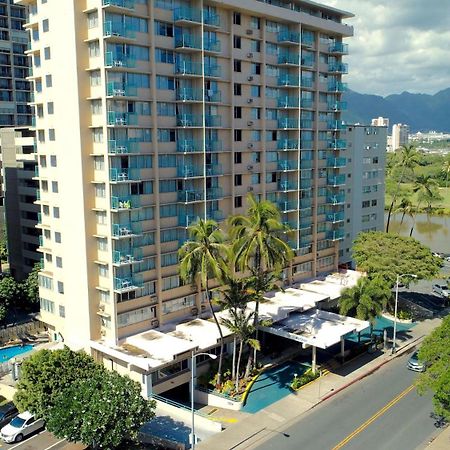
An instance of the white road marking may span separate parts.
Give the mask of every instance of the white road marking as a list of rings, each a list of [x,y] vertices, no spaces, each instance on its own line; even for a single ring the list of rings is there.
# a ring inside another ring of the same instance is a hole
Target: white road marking
[[[49,447],[48,447],[44,450],[49,450],[62,442],[66,441],[64,440],[66,439],[61,439],[61,440],[57,442]]]
[[[44,432],[45,430],[42,431],[34,435],[28,439],[25,436],[24,441],[26,438],[26,442],[28,442],[35,438]],[[23,441],[14,446],[9,448],[9,450],[13,450],[13,449],[17,448],[25,442]]]

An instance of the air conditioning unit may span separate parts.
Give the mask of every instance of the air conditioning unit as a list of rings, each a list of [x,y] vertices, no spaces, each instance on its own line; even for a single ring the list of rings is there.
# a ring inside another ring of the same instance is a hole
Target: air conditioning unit
[[[248,192],[252,192],[254,190],[253,186],[248,186],[247,189]]]
[[[154,327],[158,327],[159,325],[159,320],[155,319],[151,321],[151,326]]]
[[[252,126],[254,122],[251,120],[247,122],[248,127],[249,126]]]
[[[247,54],[247,58],[253,58],[253,52],[252,54],[251,52]]]
[[[248,165],[247,168],[247,170],[253,170],[253,165]]]
[[[251,29],[247,29],[246,32],[247,35],[252,35],[253,34],[253,30]]]
[[[249,98],[247,101],[247,103],[250,103],[248,104],[253,103],[253,98]]]
[[[197,307],[193,307],[192,309],[191,307],[191,314],[193,315],[197,315],[198,313],[198,309]]]
[[[253,76],[249,75],[251,76],[248,76],[247,80],[249,81],[253,81]]]
[[[248,143],[247,148],[251,149],[251,147],[252,149],[254,145],[252,144],[254,143],[249,142],[251,143]]]

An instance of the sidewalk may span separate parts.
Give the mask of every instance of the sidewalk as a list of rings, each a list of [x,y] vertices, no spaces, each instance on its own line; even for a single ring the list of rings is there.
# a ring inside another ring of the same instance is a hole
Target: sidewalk
[[[226,430],[213,436],[206,441],[197,444],[197,450],[205,450],[213,448],[217,450],[239,450],[253,447],[270,436],[275,428],[282,426],[287,426],[303,414],[320,403],[325,401],[344,389],[374,372],[394,358],[406,352],[419,343],[436,327],[440,324],[441,319],[430,319],[418,324],[408,332],[409,336],[404,341],[398,340],[397,344],[398,352],[392,356],[389,350],[377,356],[365,354],[339,368],[325,376],[306,386],[296,393],[288,396],[254,414],[247,417],[235,424],[228,426]]]
[[[426,450],[448,450],[450,447],[450,426],[447,426],[432,442],[427,445]]]

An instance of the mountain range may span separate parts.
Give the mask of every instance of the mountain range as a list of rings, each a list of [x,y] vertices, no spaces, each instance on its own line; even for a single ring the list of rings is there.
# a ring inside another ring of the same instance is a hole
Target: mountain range
[[[353,123],[370,124],[372,119],[380,116],[390,118],[390,127],[396,123],[404,123],[410,126],[411,132],[436,130],[434,131],[450,132],[450,88],[440,91],[433,95],[425,94],[416,94],[405,92],[384,97],[376,95],[364,94],[358,93],[350,90],[345,93],[343,100],[347,102],[347,109],[343,115],[343,119],[348,123]]]

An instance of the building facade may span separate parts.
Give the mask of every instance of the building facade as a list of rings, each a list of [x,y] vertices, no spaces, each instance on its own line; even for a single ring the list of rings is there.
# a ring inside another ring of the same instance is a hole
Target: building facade
[[[26,18],[26,9],[22,6],[14,4],[14,2],[7,0],[0,0],[0,127],[10,127],[31,125],[32,118],[31,107],[28,105],[31,100],[31,87],[28,81],[30,63],[24,52],[28,49],[28,33],[23,28]]]
[[[361,231],[382,231],[384,227],[385,183],[385,175],[387,127],[356,125],[347,125],[346,139],[347,143],[347,164],[343,171],[346,177],[345,238],[341,244],[339,263],[353,266],[351,250],[353,241]]]
[[[8,243],[8,256],[11,275],[19,280],[24,279],[36,263],[40,261],[40,256],[38,252],[40,231],[36,228],[40,206],[36,204],[38,192],[37,169],[37,160],[34,143],[34,133],[28,129],[2,128],[0,132],[0,155],[2,167],[2,189],[4,197],[4,214]]]
[[[183,286],[178,275],[178,249],[187,237],[187,228],[200,217],[222,221],[231,214],[245,213],[247,193],[276,202],[290,231],[285,236],[296,253],[294,264],[284,272],[288,283],[337,269],[339,244],[344,237],[342,216],[345,200],[345,128],[341,122],[342,94],[346,87],[341,78],[348,71],[342,57],[349,52],[343,38],[352,35],[353,29],[341,21],[351,14],[307,1],[272,4],[254,0],[216,2],[212,1],[130,0],[15,0],[19,4],[28,6],[27,28],[32,40],[28,53],[33,62],[34,102],[39,169],[43,265],[40,277],[41,315],[56,337],[75,347],[88,348],[93,341],[117,345],[125,338],[150,329],[160,329],[174,321],[202,314],[206,309],[203,295],[191,286]]]
[[[380,116],[380,117],[372,119],[371,124],[373,126],[385,127],[389,128],[389,119]]]
[[[392,128],[392,139],[391,143],[392,147],[392,151],[395,151],[402,146],[408,144],[409,140],[409,132],[410,130],[408,125],[398,123],[400,124],[394,124]]]

